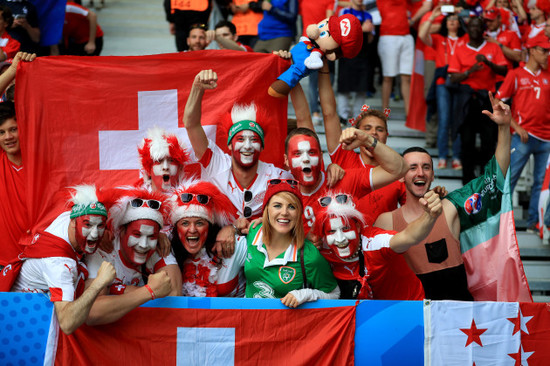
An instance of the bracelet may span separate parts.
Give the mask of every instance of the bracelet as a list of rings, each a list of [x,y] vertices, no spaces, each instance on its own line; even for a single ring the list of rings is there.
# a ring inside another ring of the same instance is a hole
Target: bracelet
[[[156,297],[153,290],[151,289],[149,285],[145,285],[144,287],[148,290],[152,298],[152,300],[156,299]]]
[[[499,43],[499,46],[501,49],[502,50],[504,46],[502,43]]]
[[[374,140],[372,144],[371,145],[371,146],[365,148],[368,150],[368,151],[372,153],[377,145],[378,141],[377,139],[373,137],[373,141]]]
[[[242,236],[242,234],[240,230],[233,224],[232,225],[235,231],[235,234],[239,236]]]
[[[326,74],[330,74],[330,72],[317,71],[319,72],[317,73]]]

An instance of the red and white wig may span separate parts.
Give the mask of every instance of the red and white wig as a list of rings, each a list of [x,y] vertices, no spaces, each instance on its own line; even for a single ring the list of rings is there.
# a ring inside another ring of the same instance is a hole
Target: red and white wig
[[[331,218],[341,217],[344,223],[348,223],[352,220],[356,220],[363,227],[366,223],[363,214],[358,210],[356,208],[350,195],[345,194],[348,196],[347,202],[343,203],[340,203],[334,198],[342,193],[329,192],[326,196],[333,197],[329,205],[325,207],[320,207],[319,211],[316,212],[316,218],[312,233],[319,237],[324,237],[324,228]]]
[[[182,166],[189,161],[189,155],[186,150],[182,148],[181,144],[177,136],[172,134],[167,134],[166,131],[159,127],[155,127],[148,130],[146,139],[145,137],[138,147],[138,152],[140,156],[140,161],[143,169],[149,177],[152,175],[152,171],[153,165],[166,157],[170,157],[177,165]]]
[[[165,195],[159,192],[150,192],[145,189],[130,187],[117,188],[118,197],[109,211],[109,219],[115,234],[119,233],[122,226],[134,221],[142,219],[148,219],[157,222],[162,229],[164,222],[164,218],[167,218],[169,213],[169,205]],[[160,204],[157,210],[157,202]]]
[[[235,219],[233,212],[233,204],[216,186],[209,182],[197,180],[189,180],[182,182],[170,198],[171,212],[170,216],[172,225],[176,225],[179,220],[188,217],[197,217],[202,218],[213,224],[215,224],[221,227],[231,224]],[[193,197],[187,202],[182,201],[182,194],[187,194],[188,198]],[[197,198],[198,195],[207,196],[208,200],[205,204],[199,201],[204,201],[204,197]]]

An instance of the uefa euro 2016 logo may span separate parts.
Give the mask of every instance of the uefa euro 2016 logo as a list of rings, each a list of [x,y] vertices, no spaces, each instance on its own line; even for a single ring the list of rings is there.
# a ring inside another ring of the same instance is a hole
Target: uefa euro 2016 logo
[[[476,214],[481,210],[482,204],[482,203],[480,195],[481,194],[475,193],[474,194],[467,198],[465,202],[464,207],[465,211],[470,215],[471,214]]]

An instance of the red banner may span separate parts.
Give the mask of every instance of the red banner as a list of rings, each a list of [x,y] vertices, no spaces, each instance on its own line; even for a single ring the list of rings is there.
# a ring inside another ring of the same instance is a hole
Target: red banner
[[[333,308],[269,310],[265,309],[243,310],[137,308],[114,324],[92,327],[82,326],[70,336],[60,333],[55,364],[64,365],[111,365],[116,364],[147,365],[159,364],[170,365],[209,364],[240,365],[354,365],[355,306]]]
[[[212,69],[218,73],[218,88],[205,94],[203,105],[202,122],[208,135],[227,151],[227,132],[216,127],[230,111],[233,104],[254,102],[260,107],[268,109],[267,120],[259,121],[266,133],[266,145],[260,159],[281,166],[283,161],[283,143],[286,133],[287,101],[269,97],[266,91],[270,85],[289,63],[273,55],[255,54],[233,51],[207,51],[133,57],[42,57],[30,63],[21,63],[18,68],[16,97],[23,159],[26,172],[27,201],[30,221],[36,223],[35,229],[45,227],[51,220],[52,205],[59,204],[54,197],[59,189],[76,184],[93,183],[99,186],[108,186],[134,183],[138,178],[137,146],[145,135],[147,129],[156,125],[177,134],[185,145],[186,137],[182,119],[189,90],[196,74],[203,69]]]

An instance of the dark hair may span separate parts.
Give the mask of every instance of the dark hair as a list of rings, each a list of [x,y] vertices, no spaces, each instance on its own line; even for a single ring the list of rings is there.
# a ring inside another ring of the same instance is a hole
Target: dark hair
[[[458,17],[459,27],[457,31],[457,36],[460,37],[467,33],[466,30],[466,25],[462,17],[461,17],[457,14],[452,13],[454,14],[448,14],[444,19],[441,24],[441,27],[439,31],[439,34],[444,37],[447,37],[448,35],[447,21],[450,16],[456,16]]]
[[[287,153],[289,140],[293,137],[297,135],[302,135],[309,136],[315,138],[319,146],[321,146],[320,143],[318,135],[313,131],[311,129],[302,127],[298,127],[298,128],[293,129],[287,136],[285,140],[285,153]]]
[[[7,29],[11,28],[12,25],[14,20],[12,11],[9,7],[2,5],[0,6],[0,10],[2,13],[2,17],[3,19],[7,24],[6,30]]]
[[[228,27],[231,34],[234,35],[237,33],[236,27],[232,22],[225,20],[221,20],[215,25],[215,29],[223,28],[224,27]]]
[[[1,125],[6,122],[7,119],[14,118],[14,120],[16,116],[15,114],[15,110],[14,103],[10,101],[5,101],[7,102],[0,103],[0,125]]]
[[[201,23],[193,23],[189,28],[189,34],[192,30],[197,29],[203,29],[201,30],[205,31],[207,30],[207,26],[205,24]]]
[[[171,246],[173,251],[179,267],[182,272],[183,270],[184,262],[189,256],[189,252],[185,248],[182,243],[179,237],[177,229],[177,222],[172,231],[172,235]],[[209,226],[208,227],[208,234],[206,239],[205,246],[207,252],[210,257],[213,257],[212,249],[215,243],[218,232],[222,229],[217,225],[213,224],[207,221]]]
[[[369,108],[367,111],[363,111],[358,115],[356,119],[357,121],[355,125],[355,128],[359,129],[360,126],[362,121],[367,117],[372,116],[378,118],[383,121],[386,127],[386,132],[388,129],[387,120],[388,118],[382,111],[374,109]]]
[[[402,156],[404,157],[406,154],[414,152],[418,152],[427,154],[429,156],[433,167],[433,159],[429,152],[425,149],[421,147],[417,146],[413,146],[413,147],[408,148],[403,152]]]

